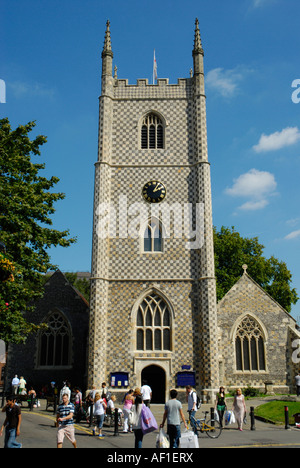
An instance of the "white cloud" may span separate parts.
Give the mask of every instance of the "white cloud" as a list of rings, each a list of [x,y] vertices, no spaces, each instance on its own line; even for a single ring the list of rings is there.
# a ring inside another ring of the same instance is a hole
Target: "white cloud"
[[[265,208],[269,203],[268,198],[274,195],[277,187],[277,184],[274,175],[269,172],[260,171],[256,169],[251,169],[251,170],[235,179],[232,187],[225,190],[225,193],[233,197],[248,198],[248,201],[239,207],[240,210],[251,211],[259,210]]]
[[[292,240],[300,237],[300,230],[295,230],[297,231],[294,231],[287,235],[284,239],[287,240]]]
[[[287,225],[293,227],[297,226],[299,224],[300,220],[299,216],[298,218],[294,218],[290,219],[287,221],[286,222]]]
[[[224,97],[232,97],[238,92],[239,88],[239,84],[251,70],[243,66],[238,66],[234,69],[229,70],[225,70],[222,68],[216,68],[208,72],[206,78],[206,86],[220,94]]]
[[[262,134],[260,138],[259,143],[252,148],[258,153],[277,150],[289,146],[296,144],[300,139],[300,132],[298,127],[287,127],[281,131],[268,135]]]
[[[254,8],[258,8],[266,6],[273,3],[273,4],[278,0],[253,0],[253,6]]]
[[[249,201],[239,207],[240,210],[249,211],[254,211],[262,209],[266,207],[269,203],[269,201],[265,199],[260,199],[262,200],[254,201]]]
[[[33,97],[40,97],[53,98],[55,94],[55,90],[51,88],[48,88],[44,85],[40,83],[29,83],[18,81],[8,82],[7,85],[12,91],[16,98],[21,98],[26,96]]]

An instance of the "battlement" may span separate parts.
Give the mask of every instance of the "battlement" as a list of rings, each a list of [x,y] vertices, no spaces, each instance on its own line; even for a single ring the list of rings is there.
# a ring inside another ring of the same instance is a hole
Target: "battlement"
[[[129,97],[154,97],[161,98],[170,96],[186,98],[192,91],[193,78],[182,78],[178,79],[176,84],[170,84],[168,78],[157,78],[157,84],[149,84],[149,79],[137,79],[137,84],[129,84],[127,79],[115,79],[114,84],[114,94],[116,98]]]

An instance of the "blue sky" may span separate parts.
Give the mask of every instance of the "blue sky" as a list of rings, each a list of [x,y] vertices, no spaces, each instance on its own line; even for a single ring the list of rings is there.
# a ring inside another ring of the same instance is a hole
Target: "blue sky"
[[[118,68],[118,78],[127,78],[133,85],[139,77],[152,79],[153,53],[155,48],[159,78],[169,78],[170,83],[176,83],[178,78],[187,78],[191,67],[195,17],[198,17],[205,56],[209,158],[211,162],[214,224],[218,227],[233,226],[245,237],[257,236],[265,248],[266,257],[273,255],[286,262],[293,275],[293,287],[300,288],[299,248],[300,244],[300,105],[299,101],[300,77],[300,34],[299,30],[300,0],[188,0],[184,2],[177,0],[126,0],[85,0],[2,0],[0,27],[0,78],[6,83],[6,103],[0,103],[0,115],[8,117],[13,127],[36,119],[37,125],[32,135],[42,134],[47,136],[48,142],[42,149],[41,161],[46,163],[45,176],[59,176],[60,182],[55,189],[66,193],[66,199],[57,204],[53,222],[56,229],[70,229],[71,236],[77,236],[78,243],[68,249],[52,249],[52,260],[64,271],[89,271],[91,262],[92,221],[94,165],[97,158],[98,98],[101,92],[101,58],[106,20],[110,19],[114,63]],[[294,307],[293,316],[300,316],[300,303]]]

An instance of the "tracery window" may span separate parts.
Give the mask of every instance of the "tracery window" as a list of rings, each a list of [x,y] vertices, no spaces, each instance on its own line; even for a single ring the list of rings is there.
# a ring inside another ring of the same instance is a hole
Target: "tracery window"
[[[154,293],[144,298],[138,309],[136,320],[136,344],[137,350],[150,351],[159,351],[163,350],[170,351],[172,346],[171,339],[171,314],[167,303],[157,294]]]
[[[47,328],[40,333],[39,340],[39,366],[51,366],[55,367],[62,366],[66,366],[70,364],[70,332],[68,324],[66,320],[60,312],[53,312],[47,321]]]
[[[236,334],[235,347],[236,345],[236,369],[239,371],[266,371],[264,335],[260,326],[254,318],[247,316],[242,321],[238,327]]]
[[[148,113],[144,118],[142,122],[141,131],[141,149],[160,149],[164,148],[164,128],[162,120],[154,113]]]
[[[162,226],[158,219],[154,218],[149,219],[146,227],[144,231],[143,240],[143,252],[163,252],[163,231]]]

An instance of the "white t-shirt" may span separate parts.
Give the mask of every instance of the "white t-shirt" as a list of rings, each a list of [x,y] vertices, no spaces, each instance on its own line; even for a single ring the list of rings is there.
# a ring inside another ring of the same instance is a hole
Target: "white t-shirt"
[[[113,400],[110,399],[108,402],[107,407],[112,411],[113,411],[115,407],[114,404]]]
[[[148,385],[145,385],[141,387],[141,392],[143,400],[150,400],[151,398],[151,394],[152,390],[151,389]]]
[[[197,409],[197,395],[195,391],[193,390],[191,390],[188,395],[188,411],[191,411],[193,409],[193,405],[196,411]],[[194,405],[195,402],[195,407]]]
[[[96,416],[99,415],[103,415],[104,413],[104,408],[102,402],[103,404],[103,399],[100,399],[96,401],[94,405],[94,410],[93,414]]]

